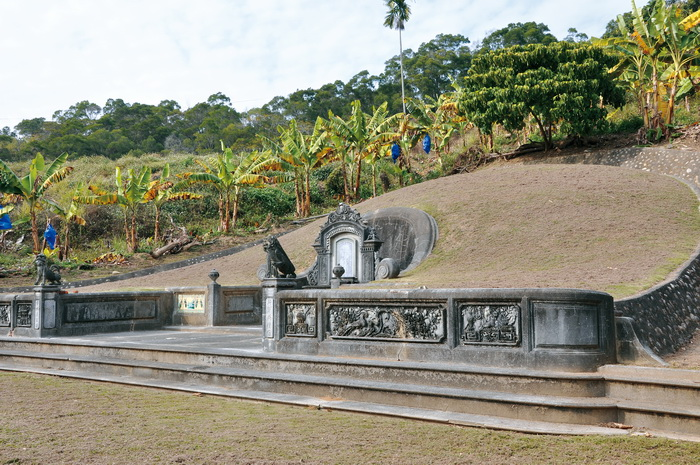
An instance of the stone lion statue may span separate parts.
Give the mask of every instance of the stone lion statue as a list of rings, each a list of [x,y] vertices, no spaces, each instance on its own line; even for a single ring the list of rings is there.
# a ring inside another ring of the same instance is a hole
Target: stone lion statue
[[[278,240],[273,236],[269,236],[263,240],[263,247],[267,255],[267,277],[286,278],[296,278],[295,267],[290,260]]]
[[[59,267],[55,265],[47,266],[47,257],[43,254],[38,254],[35,259],[34,264],[36,268],[37,276],[34,285],[44,285],[48,282],[50,284],[57,285],[61,285],[61,276],[59,272]]]

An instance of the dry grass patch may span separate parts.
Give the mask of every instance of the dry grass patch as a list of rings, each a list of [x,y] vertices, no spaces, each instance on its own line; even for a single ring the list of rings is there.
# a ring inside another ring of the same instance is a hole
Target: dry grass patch
[[[616,167],[584,165],[556,165],[514,166],[488,168],[474,173],[446,177],[407,187],[355,205],[360,212],[395,206],[420,208],[435,216],[441,233],[433,254],[417,268],[387,285],[414,287],[423,285],[434,288],[479,287],[556,287],[589,289],[609,292],[618,298],[636,293],[663,280],[689,258],[700,241],[700,216],[697,197],[689,187],[673,178]],[[208,284],[207,272],[213,267],[220,271],[222,284],[257,284],[256,269],[266,260],[261,246],[226,258],[117,285],[128,287],[160,287]],[[279,239],[299,272],[310,266],[315,256],[311,246],[324,220],[318,220]],[[115,283],[90,289],[103,290],[114,289]]]
[[[72,380],[29,374],[0,373],[0,390],[4,393],[0,407],[0,464],[293,464],[461,464],[476,463],[487,465],[508,463],[529,464],[642,464],[655,463],[696,464],[700,456],[700,444],[644,437],[570,437],[540,436],[452,426],[349,413],[246,402],[214,397]]]

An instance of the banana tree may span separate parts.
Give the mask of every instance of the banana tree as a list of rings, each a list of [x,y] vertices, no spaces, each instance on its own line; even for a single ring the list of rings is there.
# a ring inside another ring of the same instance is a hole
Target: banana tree
[[[264,143],[280,159],[282,168],[293,176],[295,183],[296,213],[300,217],[309,217],[311,212],[311,174],[314,169],[329,161],[332,149],[325,146],[326,138],[323,129],[323,119],[317,118],[312,134],[306,135],[299,129],[296,120],[291,120],[287,128],[277,127],[280,133],[279,144],[269,139],[264,139]]]
[[[670,125],[674,122],[675,102],[690,92],[693,88],[693,80],[691,74],[691,65],[700,58],[700,10],[684,18],[679,16],[680,10],[662,7],[660,2],[654,14],[654,21],[665,25],[659,29],[664,45],[661,55],[661,59],[665,68],[661,70],[660,80],[667,83],[668,93],[668,104],[664,118],[667,123],[665,128],[667,138],[670,134]]]
[[[396,130],[402,114],[400,113],[388,117],[387,102],[374,108],[371,115],[362,112],[360,100],[356,100],[351,103],[352,109],[351,115],[347,120],[335,115],[330,110],[328,119],[321,122],[337,152],[346,155],[344,159],[345,163],[354,163],[355,179],[353,189],[353,196],[355,200],[359,199],[362,163],[370,154],[377,150],[379,146],[385,145],[396,139]],[[349,193],[346,187],[346,198]]]
[[[94,195],[80,196],[76,198],[76,202],[99,205],[116,204],[124,211],[124,228],[128,251],[132,253],[138,249],[137,218],[139,206],[154,199],[153,190],[154,184],[150,180],[152,172],[150,168],[144,167],[137,173],[132,168],[128,170],[126,177],[122,176],[121,168],[117,167],[115,173],[116,192],[106,192],[93,185],[87,187]]]
[[[63,240],[59,248],[58,255],[59,260],[63,261],[69,259],[70,247],[70,229],[72,224],[77,224],[83,226],[86,224],[86,220],[80,215],[81,205],[77,200],[79,196],[83,194],[84,185],[80,182],[75,189],[68,204],[63,207],[53,200],[47,199],[47,208],[55,214],[61,219]]]
[[[271,182],[275,179],[262,174],[268,170],[276,168],[278,164],[271,155],[269,151],[256,151],[234,155],[232,149],[225,147],[222,140],[221,144],[223,153],[218,155],[216,160],[210,166],[200,161],[196,161],[205,171],[200,173],[189,172],[180,175],[185,185],[200,183],[212,186],[217,192],[219,196],[218,206],[219,214],[219,230],[228,234],[235,226],[238,216],[238,211],[241,193],[243,189],[251,187],[263,187],[266,182]]]
[[[173,192],[174,188],[173,182],[169,181],[170,173],[170,168],[168,163],[165,164],[160,178],[151,182],[149,190],[146,194],[146,200],[153,203],[155,211],[155,222],[153,239],[155,243],[161,239],[161,227],[160,223],[162,207],[169,202],[185,200],[201,199],[203,195],[191,192]]]
[[[619,55],[620,60],[613,71],[634,91],[637,97],[646,128],[658,130],[668,136],[674,117],[676,101],[692,90],[693,84],[691,73],[694,69],[692,65],[700,56],[700,40],[699,36],[700,12],[696,12],[683,18],[680,13],[680,9],[668,5],[662,0],[656,0],[652,13],[647,19],[632,0],[632,21],[629,25],[623,16],[618,16],[618,28],[623,37],[603,40],[594,40],[595,44],[607,47]]]
[[[34,253],[39,253],[41,249],[37,220],[37,211],[41,209],[46,191],[55,184],[63,180],[73,171],[73,167],[63,165],[67,162],[68,154],[64,153],[58,157],[47,167],[42,153],[38,153],[30,163],[29,172],[26,176],[21,177],[14,173],[4,161],[0,160],[0,193],[16,195],[26,201],[29,209]]]

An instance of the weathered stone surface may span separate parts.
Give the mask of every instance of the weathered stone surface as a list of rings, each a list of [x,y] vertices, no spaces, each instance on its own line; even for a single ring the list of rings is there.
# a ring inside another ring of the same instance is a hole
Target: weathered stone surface
[[[332,290],[310,289],[280,291],[270,296],[269,308],[272,315],[265,350],[283,353],[348,357],[365,357],[445,363],[458,363],[507,368],[520,367],[582,371],[593,371],[602,365],[616,362],[615,327],[612,296],[600,292],[569,289],[425,289],[405,290],[341,289]],[[302,309],[306,305],[316,308],[315,319],[318,329],[314,336],[305,331],[306,338],[292,337],[299,334],[291,327],[297,323],[303,330],[309,324],[307,313],[296,314],[288,309]],[[286,331],[276,332],[278,327],[286,327]]]
[[[92,302],[70,303],[65,305],[65,320],[67,323],[90,322],[97,322],[115,320],[151,319],[156,317],[156,303],[153,301],[123,301],[101,302]]]
[[[400,304],[395,304],[364,302],[331,303],[326,309],[330,323],[330,336],[334,338],[365,339],[399,339],[406,342],[420,341],[439,342],[445,337],[445,304],[427,304],[420,302],[408,302]]]
[[[521,309],[519,305],[494,305],[472,304],[462,304],[459,308],[462,325],[460,332],[462,342],[469,345],[474,344],[485,344],[515,346],[520,345],[521,339],[520,331],[521,323]]]
[[[375,229],[377,236],[384,242],[377,253],[381,259],[391,258],[398,263],[400,271],[408,271],[419,265],[431,252],[438,238],[438,228],[434,218],[422,210],[400,207],[391,207],[366,213],[363,217],[371,227]]]

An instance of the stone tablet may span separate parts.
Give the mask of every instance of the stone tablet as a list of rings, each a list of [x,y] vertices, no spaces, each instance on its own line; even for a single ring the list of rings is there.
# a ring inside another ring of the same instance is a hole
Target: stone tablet
[[[369,226],[375,229],[378,237],[383,241],[378,254],[383,259],[389,258],[395,260],[398,264],[400,272],[409,271],[417,266],[430,254],[438,237],[438,229],[437,224],[433,217],[419,209],[400,207],[391,207],[370,212],[363,215]]]

